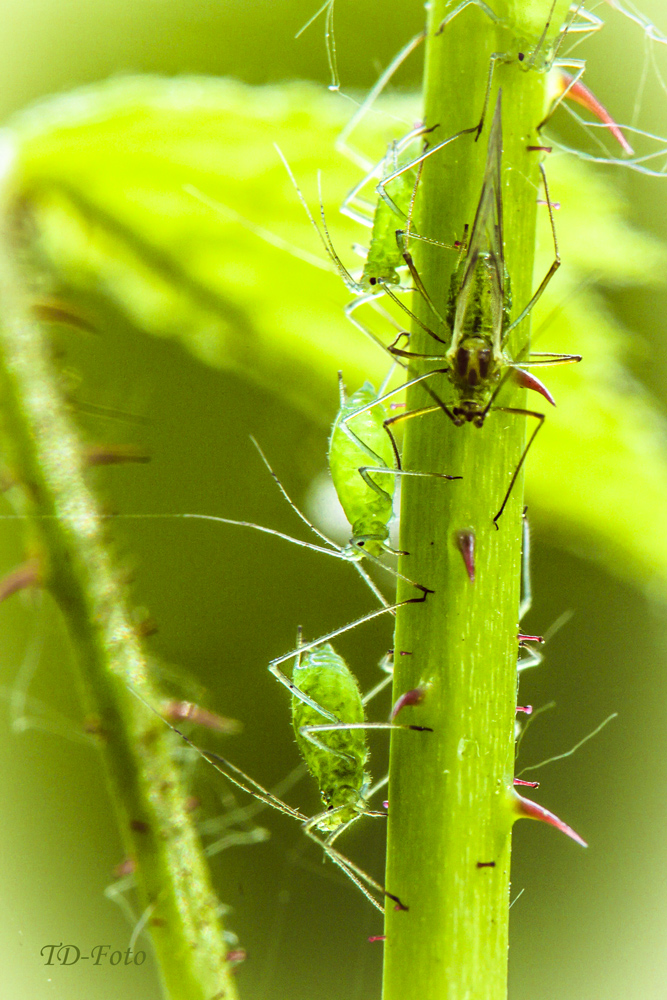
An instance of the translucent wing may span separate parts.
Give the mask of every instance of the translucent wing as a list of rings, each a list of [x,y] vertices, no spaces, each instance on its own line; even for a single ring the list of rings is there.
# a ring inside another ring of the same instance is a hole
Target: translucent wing
[[[500,352],[501,346],[505,289],[505,271],[503,251],[503,221],[501,179],[502,141],[501,106],[501,93],[499,92],[489,138],[485,175],[469,241],[464,273],[457,297],[453,333],[453,344],[457,345],[464,334],[470,301],[481,293],[490,312],[489,323],[492,333],[492,344],[494,351]]]

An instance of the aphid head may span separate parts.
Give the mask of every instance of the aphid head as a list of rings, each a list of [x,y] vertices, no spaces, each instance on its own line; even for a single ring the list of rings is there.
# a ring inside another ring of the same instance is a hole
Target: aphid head
[[[482,427],[484,423],[487,413],[486,407],[480,408],[480,404],[474,400],[463,400],[461,404],[452,408],[452,413],[454,417],[454,422],[456,426],[460,426],[467,422],[473,423],[477,427]]]
[[[366,812],[368,808],[363,792],[368,785],[365,781],[361,790],[357,786],[342,784],[335,788],[327,791],[322,790],[322,798],[327,812],[318,823],[318,828],[323,831],[329,831],[334,830],[353,819],[361,813]]]
[[[353,533],[348,545],[348,551],[358,553],[359,558],[366,554],[377,557],[386,550],[386,544],[389,538],[389,529],[384,521],[362,519],[352,525]]]

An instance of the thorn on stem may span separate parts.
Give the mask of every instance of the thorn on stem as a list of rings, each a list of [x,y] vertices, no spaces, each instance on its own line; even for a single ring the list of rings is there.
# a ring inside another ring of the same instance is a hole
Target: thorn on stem
[[[403,708],[420,704],[424,700],[425,694],[425,689],[420,687],[407,691],[398,698],[393,707],[390,714],[390,721],[394,721],[397,715],[401,712]]]
[[[40,562],[36,559],[31,559],[22,564],[11,571],[0,581],[0,603],[15,593],[33,586],[40,586],[42,582],[42,576]]]
[[[572,839],[583,847],[589,846],[575,831],[561,820],[554,814],[542,806],[537,803],[527,799],[514,792],[515,808],[519,818],[529,818],[548,823]]]
[[[467,574],[471,583],[475,582],[475,533],[469,529],[454,532],[454,541],[463,559]]]
[[[554,406],[556,405],[554,398],[542,381],[533,374],[520,368],[514,368],[513,380],[520,386],[537,392],[545,398],[550,403]]]
[[[161,713],[167,720],[177,722],[188,721],[217,732],[228,734],[237,734],[242,731],[242,723],[237,720],[223,717],[203,708],[197,704],[185,701],[173,701],[162,704]]]
[[[85,448],[84,455],[85,463],[89,466],[102,466],[129,463],[146,463],[150,461],[150,455],[133,445],[124,445],[104,444],[102,445],[90,445]]]

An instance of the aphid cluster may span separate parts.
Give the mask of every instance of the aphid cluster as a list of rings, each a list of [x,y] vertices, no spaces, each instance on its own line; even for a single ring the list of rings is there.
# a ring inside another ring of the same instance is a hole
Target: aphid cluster
[[[393,366],[378,391],[369,381],[347,397],[340,373],[340,405],[329,440],[328,462],[334,488],[350,525],[350,542],[341,548],[324,535],[295,507],[266,458],[262,457],[287,501],[323,544],[280,535],[288,541],[348,561],[368,584],[380,607],[316,639],[298,642],[295,648],[271,661],[268,668],[291,693],[293,725],[299,750],[321,793],[323,810],[309,818],[281,801],[225,760],[207,755],[231,780],[302,823],[304,830],[379,909],[385,895],[400,909],[409,907],[409,900],[399,900],[336,849],[337,838],[363,815],[384,816],[386,811],[372,807],[372,796],[386,784],[385,778],[373,786],[369,773],[366,731],[373,728],[406,729],[401,739],[430,739],[425,727],[400,725],[397,719],[405,705],[418,706],[428,697],[428,690],[417,689],[399,695],[388,722],[367,722],[364,705],[392,679],[389,661],[385,661],[386,678],[363,698],[353,673],[331,644],[340,633],[407,604],[423,605],[431,593],[428,580],[408,580],[391,567],[389,571],[415,587],[416,594],[394,605],[386,600],[364,566],[396,554],[389,541],[395,483],[403,475],[457,480],[460,476],[434,470],[404,469],[394,427],[401,422],[430,414],[460,427],[468,423],[480,428],[493,411],[536,418],[537,426],[511,475],[499,509],[488,513],[497,526],[528,450],[545,417],[541,412],[496,404],[498,393],[509,380],[552,401],[550,393],[528,368],[581,360],[577,355],[510,353],[509,338],[529,314],[560,265],[552,207],[544,174],[544,190],[553,232],[554,261],[529,301],[512,314],[511,279],[505,262],[502,185],[502,98],[499,92],[488,131],[486,164],[475,215],[458,242],[439,245],[441,252],[458,254],[444,314],[439,313],[411,255],[412,242],[426,239],[414,230],[412,219],[424,161],[454,142],[473,142],[484,135],[486,103],[480,121],[433,145],[433,128],[422,124],[390,144],[384,157],[375,164],[363,163],[364,175],[345,201],[341,210],[370,228],[370,241],[359,277],[344,267],[332,243],[323,215],[318,226],[297,187],[297,192],[335,267],[354,296],[346,310],[347,317],[385,351]],[[415,383],[422,383],[433,401],[420,409],[395,414],[389,407],[393,397]],[[435,342],[433,354],[418,353],[411,349],[411,334],[383,307],[383,299],[409,318]],[[515,813],[547,821],[583,844],[577,834],[546,810],[514,793]],[[394,323],[392,335],[383,342],[358,319],[360,307],[369,305]],[[517,664],[519,671],[540,662],[539,637],[517,634]],[[475,579],[475,532],[460,531],[456,540],[471,584]],[[529,542],[526,525],[523,549],[523,594],[520,616],[530,607]],[[406,304],[405,294],[411,290],[419,296],[432,319],[425,324]],[[437,376],[445,376],[449,394],[438,395],[430,385]],[[390,383],[395,368],[404,367],[409,377],[397,388]],[[276,534],[272,528],[219,518],[211,519]],[[375,207],[360,197],[370,184],[376,188]],[[511,56],[494,52],[490,61],[489,90],[495,63]],[[543,40],[536,40],[534,63]]]
[[[300,634],[295,648],[271,660],[269,670],[290,693],[293,728],[299,752],[321,791],[322,809],[310,817],[288,804],[219,755],[197,750],[234,784],[301,823],[304,831],[381,911],[387,896],[401,911],[410,907],[337,850],[336,839],[363,816],[386,817],[386,802],[376,809],[371,800],[388,783],[385,777],[373,784],[369,771],[368,729],[404,730],[399,739],[429,740],[430,728],[396,721],[405,707],[417,708],[429,698],[425,687],[399,693],[388,721],[367,721],[365,706],[392,681],[392,655],[382,659],[383,679],[364,697],[350,668],[330,642],[353,627],[411,604],[416,615],[433,592],[427,580],[413,580],[385,562],[399,554],[390,543],[396,481],[405,476],[451,481],[466,477],[463,470],[404,469],[396,428],[406,421],[426,417],[481,428],[494,411],[537,421],[515,468],[509,470],[505,497],[489,498],[489,520],[497,526],[528,452],[546,416],[537,410],[499,404],[499,393],[510,384],[535,391],[553,404],[549,391],[529,369],[580,361],[579,355],[510,350],[510,338],[531,312],[561,264],[546,174],[540,164],[554,247],[554,260],[529,301],[514,310],[504,238],[502,94],[498,91],[492,116],[489,111],[496,65],[515,63],[524,71],[557,72],[556,104],[569,97],[595,113],[628,154],[631,147],[610,115],[580,81],[585,64],[556,58],[565,37],[597,30],[599,22],[576,6],[552,42],[547,43],[552,15],[528,48],[489,53],[488,83],[479,119],[443,140],[435,122],[419,123],[391,143],[375,164],[349,148],[348,140],[398,66],[422,43],[424,32],[411,39],[386,70],[341,135],[339,144],[364,171],[340,210],[369,229],[370,238],[358,276],[344,266],[332,242],[323,215],[318,225],[295,183],[296,191],[330,258],[353,297],[344,311],[349,320],[384,352],[391,369],[378,389],[368,380],[348,396],[339,372],[340,405],[331,429],[327,459],[333,485],[350,527],[349,542],[341,547],[321,532],[294,504],[257,444],[258,452],[287,502],[319,541],[304,541],[261,525],[206,515],[182,515],[261,531],[347,562],[364,581],[378,604],[372,611],[315,639],[304,641]],[[485,168],[474,215],[457,239],[448,244],[417,233],[413,221],[424,164],[454,144],[480,141],[486,144]],[[441,253],[457,255],[444,310],[439,310],[412,256],[413,245],[420,242],[431,244]],[[190,721],[233,732],[233,720],[223,720],[189,702],[169,702],[162,714],[168,724]],[[366,568],[378,563],[414,590],[406,599],[391,603]],[[454,537],[471,587],[476,579],[476,535],[465,526]],[[582,844],[577,834],[542,807],[514,793],[515,813],[548,821]],[[539,663],[541,637],[517,633],[517,672]],[[431,401],[422,407],[395,413],[390,401],[416,383],[421,385]],[[521,619],[531,604],[528,528],[524,520]],[[500,21],[484,0],[465,0],[452,8],[434,33],[437,38],[466,7],[474,5],[495,22]],[[384,339],[359,318],[366,306],[374,309],[391,330]],[[414,351],[406,319],[433,342],[432,353]],[[35,581],[35,572],[24,570],[19,582],[7,580],[4,594]],[[327,5],[327,33],[333,47],[333,3]],[[406,303],[413,292],[420,300],[416,312]],[[336,79],[335,49],[329,47],[329,62]],[[407,375],[398,387],[392,380],[397,370]],[[456,490],[457,482],[441,483],[438,488]],[[106,453],[90,461],[117,461]],[[494,864],[480,860],[480,869]],[[530,705],[516,711],[530,713]]]

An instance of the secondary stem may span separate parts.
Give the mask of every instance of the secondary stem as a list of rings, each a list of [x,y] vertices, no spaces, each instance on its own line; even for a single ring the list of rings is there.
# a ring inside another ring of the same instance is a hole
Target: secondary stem
[[[461,474],[464,480],[449,485],[407,477],[403,485],[400,547],[411,553],[402,560],[401,572],[436,591],[424,605],[409,606],[399,614],[395,644],[395,697],[418,686],[427,692],[421,705],[407,710],[402,721],[433,726],[434,732],[391,742],[387,887],[409,905],[408,913],[387,908],[384,1000],[414,997],[426,1000],[502,1000],[506,997],[512,787],[523,476],[519,477],[497,531],[492,523],[525,444],[525,418],[502,412],[491,412],[483,428],[454,426],[440,413],[406,422],[404,468]],[[537,154],[526,146],[542,144],[535,130],[544,113],[545,73],[516,62],[497,65],[486,123],[479,141],[464,135],[426,163],[421,183],[418,232],[449,244],[462,237],[465,223],[472,224],[481,188],[489,129],[499,85],[503,102],[503,187],[506,256],[516,316],[531,297],[539,175]],[[507,31],[474,5],[465,10],[437,37],[433,33],[453,4],[438,0],[432,4],[426,60],[426,125],[439,124],[436,142],[479,121],[492,52],[517,51],[516,36],[538,37],[545,19],[527,26],[506,5],[505,15],[516,30]],[[423,281],[441,314],[445,314],[455,253],[415,242],[413,246]],[[461,530],[475,534],[476,580],[471,584],[455,538]],[[435,342],[416,327],[410,349],[433,353]],[[527,321],[513,334],[509,352],[527,343]],[[431,402],[417,386],[407,399],[408,409]],[[432,386],[447,401],[453,390],[443,375]],[[433,316],[415,295],[415,306],[423,321],[433,326]],[[514,391],[510,404],[522,407],[524,392]]]
[[[175,736],[148,706],[160,703],[130,617],[119,576],[112,566],[96,501],[83,479],[83,450],[59,396],[58,384],[41,331],[25,307],[21,280],[13,264],[14,250],[6,231],[0,233],[0,387],[7,456],[16,479],[24,491],[27,516],[40,557],[43,581],[58,603],[66,620],[75,656],[76,674],[91,731],[97,734],[126,851],[134,863],[139,900],[145,914],[165,992],[173,1000],[234,1000],[237,994],[218,915],[218,906],[192,816],[187,810],[187,794],[174,755]],[[4,231],[9,215],[4,204]]]

